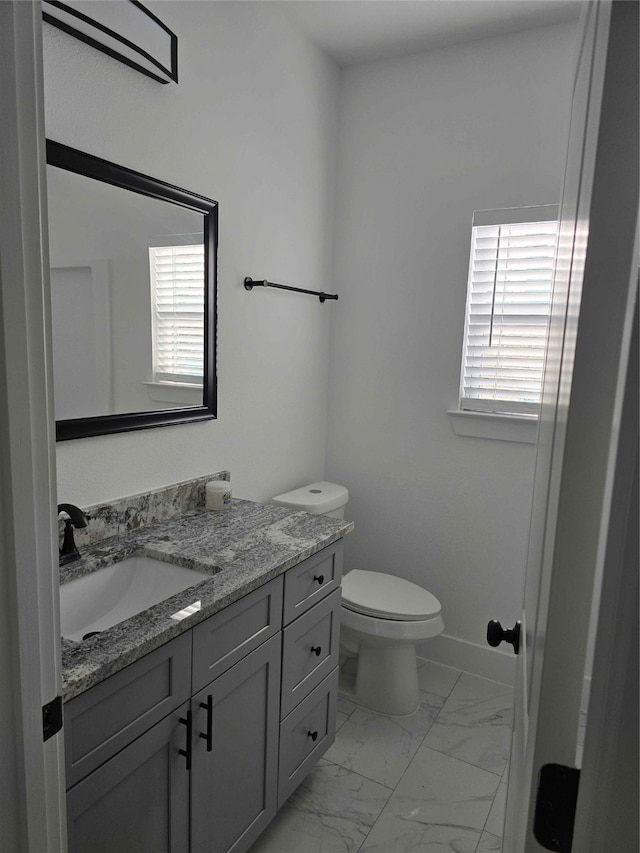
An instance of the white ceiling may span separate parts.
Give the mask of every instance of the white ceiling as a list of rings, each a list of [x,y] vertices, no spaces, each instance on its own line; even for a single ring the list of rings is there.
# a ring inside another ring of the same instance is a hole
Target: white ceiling
[[[577,19],[582,2],[578,0],[271,0],[279,5],[293,24],[341,65],[388,58],[536,27]]]

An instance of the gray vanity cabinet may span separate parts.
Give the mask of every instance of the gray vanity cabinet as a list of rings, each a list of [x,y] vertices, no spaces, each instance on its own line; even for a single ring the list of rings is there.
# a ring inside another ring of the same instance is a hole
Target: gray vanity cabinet
[[[250,593],[65,704],[65,735],[69,853],[245,853],[332,742],[335,735],[342,542],[336,542]]]
[[[194,737],[191,787],[192,805],[192,853],[228,853],[246,850],[275,816],[277,808],[278,740],[281,639],[278,633],[203,689],[192,701],[194,720]]]

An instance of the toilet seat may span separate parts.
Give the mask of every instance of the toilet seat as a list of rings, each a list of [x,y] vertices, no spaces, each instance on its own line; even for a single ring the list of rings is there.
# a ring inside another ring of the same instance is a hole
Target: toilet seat
[[[409,581],[383,573],[354,569],[343,577],[342,586],[342,606],[348,610],[365,617],[402,622],[423,622],[435,619],[441,614],[441,604],[435,596],[423,588]]]
[[[340,613],[342,629],[341,642],[348,642],[349,632],[355,632],[358,638],[358,643],[364,638],[367,642],[388,641],[406,643],[418,643],[440,634],[444,629],[444,622],[440,614],[426,620],[397,620],[386,618],[378,618],[359,613],[342,605]]]

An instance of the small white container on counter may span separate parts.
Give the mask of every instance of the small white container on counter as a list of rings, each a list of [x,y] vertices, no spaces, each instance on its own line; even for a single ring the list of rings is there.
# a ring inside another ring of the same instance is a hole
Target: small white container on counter
[[[231,509],[232,487],[229,481],[214,480],[206,483],[206,491],[205,506],[207,511],[217,511]]]

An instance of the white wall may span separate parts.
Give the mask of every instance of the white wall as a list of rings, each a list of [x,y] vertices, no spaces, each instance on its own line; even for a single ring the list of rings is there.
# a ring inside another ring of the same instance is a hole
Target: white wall
[[[234,494],[260,500],[325,474],[330,315],[336,306],[306,296],[267,290],[244,291],[242,280],[247,275],[320,290],[328,289],[331,255],[330,225],[335,179],[339,71],[331,61],[295,33],[271,4],[259,2],[169,2],[147,4],[179,37],[179,84],[160,85],[48,25],[44,24],[46,133],[47,137],[217,200],[220,205],[219,281],[218,420],[57,444],[58,498],[83,505],[142,491],[228,467],[233,474]]]
[[[485,643],[486,622],[497,617],[509,628],[520,615],[535,449],[533,445],[455,436],[445,412],[457,403],[472,213],[476,209],[556,203],[559,199],[564,158],[576,27],[567,24],[345,69],[341,94],[338,189],[335,228],[335,285],[340,294],[339,310],[334,314],[327,477],[349,487],[356,532],[346,540],[346,566],[386,570],[427,586],[442,602],[447,635],[423,647],[427,656],[507,679],[514,658],[489,651]]]
[[[485,649],[484,634],[489,617],[511,624],[519,616],[535,447],[454,436],[445,411],[456,406],[471,218],[474,209],[557,202],[563,165],[575,26],[562,25],[382,62],[353,66],[342,72],[294,32],[272,4],[261,2],[167,2],[151,6],[179,37],[180,83],[161,86],[45,24],[47,136],[220,201],[219,300],[219,420],[58,444],[59,499],[85,504],[145,490],[223,468],[232,470],[235,494],[259,500],[323,475],[349,486],[356,532],[346,540],[347,565],[386,569],[426,585],[443,603],[448,640],[433,640],[428,654],[456,663],[460,651],[469,668],[505,676],[512,659]],[[322,305],[309,297],[269,291],[243,291],[244,275],[340,292],[340,302]],[[331,396],[328,376],[332,314]]]

